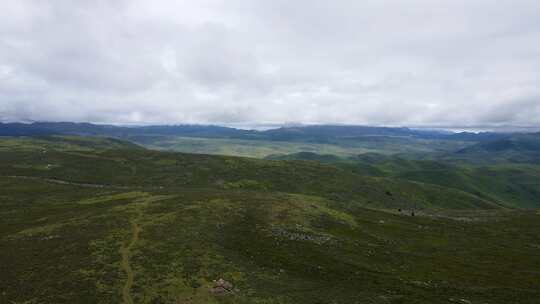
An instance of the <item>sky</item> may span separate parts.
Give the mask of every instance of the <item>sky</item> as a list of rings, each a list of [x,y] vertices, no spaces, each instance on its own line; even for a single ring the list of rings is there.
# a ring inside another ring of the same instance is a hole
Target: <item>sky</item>
[[[81,121],[102,123],[151,124],[195,123],[230,124],[329,123],[370,125],[455,126],[540,125],[540,0],[325,0],[221,0],[166,1],[114,0],[0,1],[0,121]]]

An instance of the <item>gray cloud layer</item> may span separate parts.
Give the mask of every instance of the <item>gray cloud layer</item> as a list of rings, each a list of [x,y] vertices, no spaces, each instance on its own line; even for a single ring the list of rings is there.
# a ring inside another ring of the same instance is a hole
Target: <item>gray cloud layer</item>
[[[539,125],[540,121],[540,4],[537,0],[440,0],[378,0],[358,1],[284,0],[262,1],[244,0],[150,1],[37,1],[1,1],[0,36],[0,121],[21,119],[137,123],[180,123],[303,122],[408,125],[475,125],[498,124]]]

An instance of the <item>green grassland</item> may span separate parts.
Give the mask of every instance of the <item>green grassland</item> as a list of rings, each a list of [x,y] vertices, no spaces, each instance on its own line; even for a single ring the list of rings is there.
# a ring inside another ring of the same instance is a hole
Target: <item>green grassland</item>
[[[151,151],[123,142],[101,138],[54,137],[35,139],[0,138],[0,303],[536,303],[540,295],[540,214],[536,211],[513,209],[504,204],[454,188],[387,176],[368,176],[345,167],[310,161],[285,161]],[[232,292],[219,297],[210,292],[212,281],[223,277],[234,285]],[[397,208],[411,210],[415,204],[417,216],[397,212]]]
[[[501,162],[493,162],[486,164],[476,165],[465,163],[447,162],[439,160],[418,160],[378,154],[367,154],[350,157],[342,157],[334,155],[324,155],[306,152],[292,154],[271,156],[270,159],[291,160],[302,160],[336,165],[342,168],[364,176],[373,176],[418,182],[427,184],[436,185],[463,191],[493,202],[510,207],[527,208],[540,208],[540,166],[536,164]]]
[[[364,207],[392,209],[397,208],[410,209],[414,206],[420,209],[471,209],[502,208],[502,205],[456,189],[424,183],[384,177],[374,177],[361,175],[346,169],[320,163],[297,161],[277,161],[235,157],[153,151],[127,146],[122,149],[104,149],[99,146],[93,151],[66,150],[62,145],[58,149],[34,150],[0,151],[0,171],[6,176],[36,177],[55,180],[66,180],[81,184],[98,184],[125,187],[181,189],[188,188],[206,188],[212,190],[247,190],[267,192],[281,192],[320,196],[329,199],[337,200]]]
[[[269,155],[279,153],[287,154],[303,151],[309,151],[318,152],[323,151],[330,154],[347,155],[353,153],[360,153],[373,152],[377,151],[364,148],[358,148],[348,149],[334,145],[315,143],[304,143],[256,140],[228,139],[202,138],[151,136],[133,138],[139,143],[149,148],[159,150],[166,150],[187,153],[194,153],[250,157],[263,158]]]
[[[126,138],[151,149],[165,150],[188,153],[211,154],[263,158],[275,154],[288,154],[302,152],[313,152],[321,154],[331,154],[343,156],[348,156],[371,152],[387,154],[444,152],[457,150],[471,144],[458,141],[434,140],[398,137],[378,136],[370,136],[320,141],[283,141],[213,138],[205,138],[170,136],[131,136]]]

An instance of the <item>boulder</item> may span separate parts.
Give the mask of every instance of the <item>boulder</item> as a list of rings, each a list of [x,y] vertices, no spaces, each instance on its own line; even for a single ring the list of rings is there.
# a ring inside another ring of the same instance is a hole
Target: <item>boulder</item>
[[[210,290],[211,293],[215,295],[224,295],[233,291],[233,285],[229,282],[221,278],[219,280],[215,281],[213,286]]]

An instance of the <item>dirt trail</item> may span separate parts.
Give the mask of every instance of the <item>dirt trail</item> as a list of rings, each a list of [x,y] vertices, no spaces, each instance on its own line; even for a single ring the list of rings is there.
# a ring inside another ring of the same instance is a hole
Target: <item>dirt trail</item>
[[[119,189],[125,190],[132,189],[155,189],[160,190],[165,188],[162,186],[125,186],[104,184],[86,183],[74,182],[70,181],[44,177],[32,176],[8,175],[1,175],[0,177],[5,178],[9,178],[22,179],[43,181],[46,182],[63,185],[69,185],[81,187],[94,188]]]
[[[131,240],[126,244],[124,243],[120,249],[121,255],[122,256],[121,263],[121,267],[125,272],[127,277],[126,281],[122,290],[123,303],[128,304],[133,304],[133,301],[131,293],[131,288],[133,284],[135,275],[130,263],[131,250],[138,240],[141,229],[136,220],[132,220],[131,225],[131,234],[132,232]]]
[[[110,185],[101,184],[85,183],[74,182],[63,180],[43,177],[29,176],[10,175],[8,176],[0,176],[0,177],[11,178],[22,179],[35,180],[58,184],[65,185],[70,185],[82,187],[97,188],[101,188],[122,189],[126,189],[135,188],[133,187]]]

